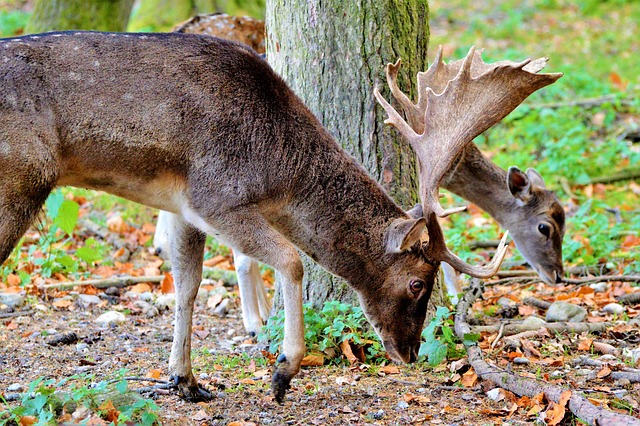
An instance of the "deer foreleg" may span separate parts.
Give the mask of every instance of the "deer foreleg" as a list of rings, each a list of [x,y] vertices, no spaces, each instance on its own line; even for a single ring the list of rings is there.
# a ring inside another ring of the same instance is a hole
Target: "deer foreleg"
[[[212,399],[212,395],[198,384],[192,372],[191,359],[191,347],[192,319],[194,303],[201,281],[205,234],[190,225],[177,215],[166,213],[167,217],[169,249],[176,290],[175,325],[174,334],[169,366],[170,375],[178,389],[180,396],[193,402]]]

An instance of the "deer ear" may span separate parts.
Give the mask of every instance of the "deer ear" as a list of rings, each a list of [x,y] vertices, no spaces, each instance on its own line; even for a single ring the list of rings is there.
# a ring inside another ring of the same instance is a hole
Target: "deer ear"
[[[414,219],[418,219],[422,217],[423,217],[423,209],[422,204],[418,203],[411,209],[405,212],[410,218]]]
[[[516,198],[522,201],[527,201],[530,196],[531,192],[531,184],[530,180],[526,174],[521,171],[518,167],[512,166],[508,170],[507,177],[507,181],[508,187],[512,195]]]
[[[422,217],[415,219],[398,219],[391,224],[387,231],[387,242],[386,249],[387,253],[400,253],[409,249],[419,241],[426,226],[426,220]]]
[[[538,187],[545,189],[546,189],[546,186],[542,177],[536,170],[532,168],[528,168],[526,171],[526,174],[530,180],[531,184]]]

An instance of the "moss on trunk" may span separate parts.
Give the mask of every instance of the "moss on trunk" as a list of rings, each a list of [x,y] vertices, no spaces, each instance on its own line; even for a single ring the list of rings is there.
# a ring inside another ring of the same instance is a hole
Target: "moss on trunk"
[[[26,27],[26,33],[37,33],[58,30],[86,30],[109,31],[125,31],[134,0],[35,0],[32,14]]]

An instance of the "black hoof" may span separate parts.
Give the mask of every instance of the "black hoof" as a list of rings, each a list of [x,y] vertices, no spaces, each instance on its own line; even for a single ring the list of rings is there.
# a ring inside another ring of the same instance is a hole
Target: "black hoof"
[[[272,378],[271,388],[274,395],[275,399],[279,404],[283,404],[285,395],[287,390],[290,389],[290,383],[292,376],[285,372],[281,369],[277,369],[274,374]]]
[[[213,396],[210,392],[193,380],[191,380],[187,377],[171,376],[170,379],[173,383],[173,387],[178,390],[178,395],[183,399],[189,402],[195,403],[200,402],[206,402],[212,400]]]

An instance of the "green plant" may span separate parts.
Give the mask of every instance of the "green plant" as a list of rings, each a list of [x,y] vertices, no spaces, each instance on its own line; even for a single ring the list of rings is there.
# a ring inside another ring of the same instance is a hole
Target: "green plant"
[[[123,379],[125,371],[121,371],[115,381],[102,381],[94,383],[94,375],[82,374],[76,375],[60,380],[38,378],[29,384],[28,391],[24,393],[18,405],[11,406],[4,402],[10,408],[0,413],[0,425],[23,424],[21,419],[27,417],[35,419],[38,425],[50,425],[59,424],[58,419],[65,414],[74,413],[79,407],[84,407],[96,415],[103,417],[114,413],[105,411],[106,402],[118,413],[117,424],[129,422],[144,425],[150,425],[159,424],[158,408],[152,400],[142,398],[133,392],[128,391],[128,383]]]
[[[305,327],[305,340],[307,351],[312,352],[322,352],[326,354],[336,353],[340,354],[339,347],[342,342],[349,341],[356,345],[367,348],[365,354],[367,362],[374,362],[383,360],[383,348],[375,333],[371,329],[368,324],[361,308],[350,304],[334,301],[324,302],[323,308],[319,311],[313,307],[310,303],[303,305],[303,310]],[[284,325],[284,312],[280,311],[279,313],[271,317],[260,335],[259,340],[269,342],[269,349],[270,353],[276,353],[282,344]],[[335,363],[341,363],[344,358],[338,357],[330,360]]]
[[[461,351],[457,348],[459,341],[454,332],[453,327],[452,312],[446,307],[438,306],[434,317],[422,333],[423,342],[420,347],[419,352],[419,359],[426,360],[430,366],[436,366],[443,362],[447,357],[452,358],[459,358],[464,355],[464,351]],[[476,341],[479,337],[475,335],[467,335],[464,340]]]

